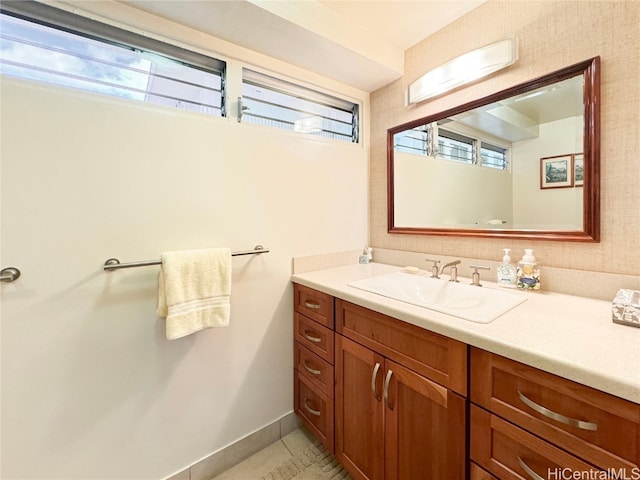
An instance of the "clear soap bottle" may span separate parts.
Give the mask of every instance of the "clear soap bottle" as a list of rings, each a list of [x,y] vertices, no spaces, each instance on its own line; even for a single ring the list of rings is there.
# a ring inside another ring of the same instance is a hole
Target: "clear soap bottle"
[[[540,272],[532,249],[524,249],[525,253],[518,264],[517,273],[517,287],[522,289],[531,290],[540,290]]]
[[[497,284],[502,287],[511,288],[515,288],[517,281],[517,271],[515,266],[511,262],[510,249],[506,248],[503,251],[504,255],[501,262],[498,266],[497,271]]]

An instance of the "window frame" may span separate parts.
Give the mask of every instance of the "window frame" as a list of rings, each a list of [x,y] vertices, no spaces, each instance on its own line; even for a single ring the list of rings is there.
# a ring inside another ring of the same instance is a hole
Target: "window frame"
[[[252,67],[244,66],[242,70],[241,88],[243,93],[238,99],[238,122],[243,123],[243,117],[248,116],[253,116],[278,123],[290,125],[292,129],[248,121],[244,122],[285,131],[295,131],[295,123],[281,117],[268,117],[258,113],[254,114],[248,113],[247,100],[298,113],[305,113],[329,122],[334,122],[344,125],[350,125],[350,134],[324,128],[323,124],[318,132],[317,127],[311,131],[300,131],[296,132],[320,137],[345,143],[360,144],[360,115],[361,107],[360,103],[349,100],[325,93],[315,88],[274,75],[270,73],[265,73]],[[276,94],[284,95],[290,99],[308,102],[320,107],[325,107],[351,116],[350,122],[326,116],[317,112],[309,111],[296,107],[288,106],[283,103],[271,103],[264,99],[255,98],[245,95],[245,84],[258,88],[262,88]]]
[[[193,69],[220,76],[220,117],[225,118],[227,114],[226,85],[226,62],[218,59],[159,40],[104,23],[51,6],[30,0],[3,0],[0,4],[0,13],[57,30],[128,50],[137,50],[168,59],[172,61]],[[151,96],[154,92],[148,92]]]
[[[488,168],[498,171],[510,172],[511,166],[510,157],[511,159],[511,145],[502,144],[477,134],[475,135],[467,132],[462,133],[456,129],[444,128],[437,126],[436,143],[438,146],[437,158],[462,164]],[[466,143],[472,146],[472,157],[471,161],[467,162],[446,156],[441,155],[439,151],[439,140],[443,129],[449,136],[443,135],[444,138],[448,138]],[[497,151],[504,150],[504,167],[498,167],[485,162],[482,153],[485,144],[492,148],[487,149]]]

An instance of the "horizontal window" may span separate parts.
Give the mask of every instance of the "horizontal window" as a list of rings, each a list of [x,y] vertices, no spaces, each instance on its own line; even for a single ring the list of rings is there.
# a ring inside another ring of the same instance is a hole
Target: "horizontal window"
[[[445,159],[471,164],[475,163],[474,159],[475,157],[475,141],[471,138],[446,130],[438,129],[438,157]]]
[[[503,170],[508,170],[508,149],[487,143],[483,141],[481,144],[481,150],[482,166]]]
[[[224,83],[225,63],[221,61],[38,3],[27,1],[4,1],[1,6],[0,25],[0,73],[7,75],[157,104],[224,117]]]
[[[423,125],[394,134],[394,150],[401,152],[422,155],[426,155],[433,156],[433,148],[432,143],[433,129],[431,125]]]
[[[427,156],[474,165],[502,170],[509,170],[509,148],[490,143],[477,137],[469,136],[443,128],[435,123],[419,126],[394,134],[394,151]]]
[[[243,69],[242,97],[240,102],[238,116],[241,121],[302,133],[351,142],[358,142],[358,105],[320,92],[247,69]]]

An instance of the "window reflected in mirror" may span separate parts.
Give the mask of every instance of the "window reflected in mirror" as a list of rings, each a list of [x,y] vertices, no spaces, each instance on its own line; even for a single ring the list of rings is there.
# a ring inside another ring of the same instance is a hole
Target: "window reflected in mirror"
[[[599,217],[599,131],[597,58],[471,103],[388,130],[389,180],[389,232],[394,233],[418,233],[444,235],[488,236],[509,236],[584,241],[597,241]],[[565,167],[563,181],[555,184],[545,179],[540,159],[559,157],[564,163],[550,163],[548,168]]]

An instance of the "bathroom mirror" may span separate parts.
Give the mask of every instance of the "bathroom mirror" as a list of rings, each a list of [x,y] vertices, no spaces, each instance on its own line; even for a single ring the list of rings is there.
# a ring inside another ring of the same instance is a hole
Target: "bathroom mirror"
[[[388,182],[388,232],[393,233],[479,237],[498,237],[590,242],[599,242],[600,177],[599,172],[600,142],[600,97],[599,56],[472,102],[391,128],[387,132]]]

